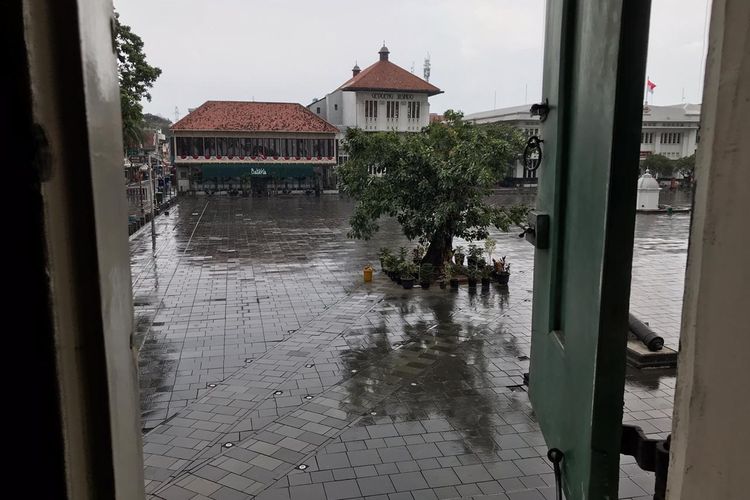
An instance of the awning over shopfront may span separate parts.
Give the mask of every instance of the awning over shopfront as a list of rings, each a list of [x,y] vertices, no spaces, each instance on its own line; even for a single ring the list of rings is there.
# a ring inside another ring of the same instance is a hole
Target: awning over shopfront
[[[243,164],[208,164],[192,165],[193,168],[200,168],[204,178],[225,177],[246,177],[244,176],[259,177],[290,178],[305,178],[314,176],[314,165],[310,164],[281,164],[277,165],[261,164]]]

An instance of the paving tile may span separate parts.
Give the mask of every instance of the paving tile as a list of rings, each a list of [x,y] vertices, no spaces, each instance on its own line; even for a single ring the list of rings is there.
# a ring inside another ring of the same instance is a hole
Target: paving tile
[[[386,494],[396,492],[388,477],[368,477],[366,478],[360,478],[356,480],[363,496]]]
[[[428,485],[432,488],[444,487],[445,486],[461,484],[461,481],[458,476],[454,473],[453,469],[447,468],[442,469],[434,469],[421,471]]]
[[[361,494],[358,486],[356,480],[344,480],[338,481],[323,483],[328,500],[335,500],[359,497]]]
[[[366,465],[380,464],[382,461],[379,455],[377,450],[364,450],[360,451],[346,452],[351,466],[356,467]]]
[[[323,485],[318,483],[319,484],[315,484],[296,486],[289,487],[290,496],[291,500],[326,500],[326,494]]]
[[[454,467],[453,469],[456,474],[463,483],[474,483],[492,480],[492,477],[482,465],[469,465],[463,466]]]
[[[350,467],[350,463],[346,453],[334,453],[330,454],[319,454],[315,456],[319,469],[335,469],[339,468]]]
[[[184,197],[168,216],[158,218],[160,234],[172,234],[153,256],[148,239],[136,234],[131,240],[135,320],[144,341],[139,357],[144,426],[155,428],[144,437],[144,471],[150,490],[171,491],[171,495],[209,496],[183,488],[186,470],[194,470],[195,487],[208,491],[222,477],[286,498],[292,487],[311,486],[312,478],[324,482],[381,479],[402,474],[421,473],[428,485],[431,471],[458,470],[451,484],[399,492],[360,494],[397,500],[410,494],[415,498],[453,495],[500,495],[550,495],[551,468],[545,459],[546,447],[525,392],[509,390],[508,385],[517,384],[528,367],[533,248],[509,234],[492,233],[515,266],[508,293],[493,287],[485,293],[447,292],[436,288],[405,293],[377,273],[374,283],[360,286],[362,256],[374,257],[378,245],[400,246],[401,236],[385,226],[374,245],[345,239],[349,206],[336,200],[283,199],[283,217],[264,200],[212,197],[200,224],[195,224],[208,199]],[[668,219],[670,230],[682,235],[668,251],[655,250],[650,242],[660,238],[657,215],[646,225],[637,222],[630,310],[648,319],[673,348],[677,343],[689,217]],[[624,422],[637,422],[650,436],[669,432],[674,376],[627,375]],[[637,469],[623,468],[623,491],[651,493],[654,481]],[[283,463],[294,465],[309,460],[310,473],[294,472],[280,478]],[[220,485],[210,496],[232,499],[234,488]],[[341,455],[319,461],[306,458],[311,453],[319,457]],[[220,447],[225,441],[236,444],[231,450]]]
[[[393,474],[389,476],[396,490],[400,492],[405,491],[411,491],[426,488],[429,486],[420,472],[408,472],[406,473]]]

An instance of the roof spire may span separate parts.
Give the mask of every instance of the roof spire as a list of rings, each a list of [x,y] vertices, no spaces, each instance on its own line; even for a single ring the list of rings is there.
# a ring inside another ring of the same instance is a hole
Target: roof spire
[[[383,44],[383,45],[379,51],[380,61],[388,61],[389,59],[389,50],[385,44],[385,40],[384,39]]]
[[[355,59],[355,64],[353,68],[352,69],[352,77],[353,77],[357,76],[360,72],[361,71],[356,60]]]

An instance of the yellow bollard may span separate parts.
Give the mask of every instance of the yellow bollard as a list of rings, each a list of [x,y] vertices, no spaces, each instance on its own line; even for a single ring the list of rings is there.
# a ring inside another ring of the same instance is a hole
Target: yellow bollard
[[[369,265],[367,265],[363,270],[364,278],[364,282],[371,282],[373,277],[373,268]]]

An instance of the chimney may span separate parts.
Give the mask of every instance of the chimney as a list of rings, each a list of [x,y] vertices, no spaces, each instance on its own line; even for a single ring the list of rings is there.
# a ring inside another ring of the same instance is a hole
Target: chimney
[[[355,66],[352,69],[352,77],[353,77],[357,76],[360,72],[361,71],[358,65],[355,62]]]
[[[379,52],[380,60],[381,61],[388,61],[389,59],[389,50],[384,43],[382,47]]]

